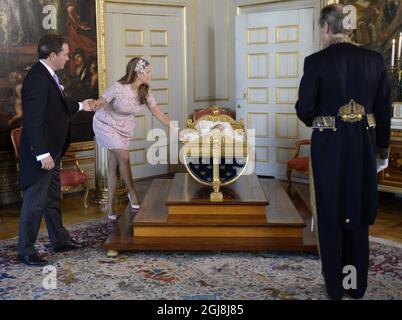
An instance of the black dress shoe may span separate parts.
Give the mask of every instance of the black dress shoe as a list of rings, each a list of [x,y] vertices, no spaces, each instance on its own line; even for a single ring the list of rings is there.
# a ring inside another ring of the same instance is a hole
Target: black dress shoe
[[[65,252],[78,249],[81,247],[74,244],[68,244],[60,247],[58,247],[54,248],[54,251],[58,253]]]
[[[354,299],[362,299],[364,297],[365,293],[366,292],[358,292],[350,290],[348,293],[351,298]]]
[[[18,255],[18,258],[19,260],[27,265],[34,266],[44,266],[48,264],[48,262],[44,259],[40,258],[38,255],[34,254],[30,255]]]
[[[74,245],[81,247],[89,245],[87,244],[89,243],[82,241],[78,241],[74,239],[71,239],[71,243]]]
[[[327,291],[327,295],[330,300],[342,300],[344,293],[343,291],[339,292],[336,291],[330,292]]]

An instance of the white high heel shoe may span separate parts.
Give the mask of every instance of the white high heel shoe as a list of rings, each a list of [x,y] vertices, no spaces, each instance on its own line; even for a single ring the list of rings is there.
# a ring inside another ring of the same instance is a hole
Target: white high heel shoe
[[[119,217],[119,215],[115,214],[109,214],[108,212],[108,219],[112,221],[116,221]]]
[[[130,204],[131,208],[134,209],[138,209],[140,208],[140,204],[132,204],[130,193],[128,193],[128,197]]]

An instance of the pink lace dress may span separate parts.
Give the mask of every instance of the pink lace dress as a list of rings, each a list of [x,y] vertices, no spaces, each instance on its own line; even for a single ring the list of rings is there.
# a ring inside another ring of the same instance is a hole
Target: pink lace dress
[[[96,141],[99,145],[108,149],[129,149],[129,145],[134,133],[135,121],[134,123],[135,116],[134,115],[140,112],[142,108],[139,99],[132,89],[130,85],[125,85],[118,82],[115,82],[101,95],[107,100],[108,104],[96,112],[93,119],[93,128],[95,135]],[[147,104],[149,108],[156,106],[156,101],[150,90],[147,99]]]

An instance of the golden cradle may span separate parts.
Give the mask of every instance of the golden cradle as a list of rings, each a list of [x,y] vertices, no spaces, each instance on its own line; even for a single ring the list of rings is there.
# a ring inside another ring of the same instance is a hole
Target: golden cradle
[[[190,141],[183,139],[179,140],[184,144],[181,150],[181,159],[184,164],[187,171],[196,181],[204,185],[210,186],[213,190],[210,194],[210,201],[223,201],[223,195],[220,191],[220,187],[234,183],[245,172],[249,159],[248,143],[243,120],[237,121],[233,118],[230,110],[216,105],[194,112],[192,119],[188,119],[187,124],[187,129],[195,129],[198,123],[203,120],[215,122],[228,122],[233,129],[234,135],[229,135],[214,129],[207,133],[197,136],[199,137]]]

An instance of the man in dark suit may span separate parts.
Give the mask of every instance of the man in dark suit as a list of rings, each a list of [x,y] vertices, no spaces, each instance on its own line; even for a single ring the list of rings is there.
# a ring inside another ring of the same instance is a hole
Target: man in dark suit
[[[388,164],[391,110],[390,85],[385,64],[381,54],[358,46],[349,41],[350,30],[346,27],[342,5],[330,5],[322,9],[320,21],[321,37],[324,49],[306,58],[304,64],[304,74],[301,81],[296,109],[299,118],[309,127],[313,127],[311,148],[312,174],[315,192],[319,243],[322,269],[329,298],[340,299],[345,291],[353,298],[360,298],[364,296],[367,286],[369,254],[369,226],[374,223],[377,211],[377,172],[386,168]]]
[[[71,115],[81,110],[88,111],[93,111],[93,103],[91,99],[78,103],[68,103],[64,97],[63,90],[55,71],[62,69],[68,60],[69,48],[67,40],[60,35],[46,35],[40,39],[38,46],[39,61],[32,67],[24,80],[22,90],[23,126],[20,145],[19,176],[19,184],[23,194],[23,201],[20,216],[18,254],[20,261],[30,265],[45,265],[46,261],[35,254],[34,245],[39,229],[43,213],[52,247],[58,252],[69,250],[77,248],[77,243],[70,236],[63,226],[60,209],[61,190],[60,181],[60,160],[69,146],[71,125]]]

